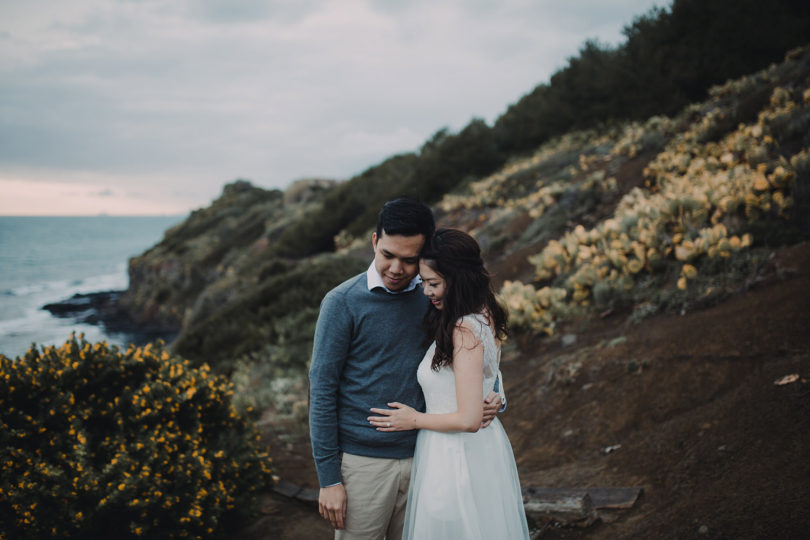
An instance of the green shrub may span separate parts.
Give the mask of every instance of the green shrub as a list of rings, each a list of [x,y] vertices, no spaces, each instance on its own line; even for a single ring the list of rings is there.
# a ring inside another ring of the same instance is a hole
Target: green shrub
[[[186,361],[171,356],[159,345],[122,349],[102,343],[92,344],[74,336],[61,347],[32,348],[16,361],[0,355],[0,521],[3,525],[0,538],[79,538],[144,537],[148,538],[207,537],[215,535],[253,511],[257,491],[272,483],[268,454],[261,449],[252,423],[236,413],[231,403],[232,388],[225,378],[213,375],[206,365],[195,369]]]
[[[285,272],[269,275],[266,279],[214,309],[207,311],[196,320],[191,320],[173,346],[176,352],[196,362],[207,361],[217,373],[230,374],[237,359],[263,351],[270,344],[287,350],[273,356],[284,366],[294,365],[303,370],[309,358],[317,311],[323,296],[332,288],[348,278],[367,269],[369,261],[342,254],[326,254],[305,260]],[[299,321],[294,320],[302,310],[306,310]]]

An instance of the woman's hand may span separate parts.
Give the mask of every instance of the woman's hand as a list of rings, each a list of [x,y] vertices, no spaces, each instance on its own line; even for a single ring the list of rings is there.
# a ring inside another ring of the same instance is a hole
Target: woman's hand
[[[393,409],[385,409],[371,408],[371,412],[378,415],[368,417],[370,424],[376,427],[378,431],[388,432],[412,430],[417,428],[417,420],[420,413],[411,407],[397,402],[387,403]]]

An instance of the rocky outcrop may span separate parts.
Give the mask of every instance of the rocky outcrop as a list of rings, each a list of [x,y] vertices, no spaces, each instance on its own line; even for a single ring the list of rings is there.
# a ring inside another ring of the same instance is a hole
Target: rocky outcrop
[[[335,182],[314,179],[297,181],[289,188],[296,193],[288,195],[278,190],[264,190],[242,179],[226,185],[221,196],[208,207],[192,212],[184,222],[166,231],[162,241],[144,253],[129,260],[130,287],[121,298],[121,305],[136,324],[161,328],[167,331],[180,332],[196,320],[204,319],[211,310],[224,305],[242,289],[255,285],[265,267],[272,240],[304,206],[315,203]]]
[[[121,334],[127,336],[127,341],[139,345],[160,339],[166,341],[171,341],[176,333],[172,328],[133,320],[130,314],[122,305],[120,300],[125,291],[104,291],[87,294],[77,294],[67,299],[57,302],[44,305],[42,309],[48,311],[55,317],[72,319],[78,322],[102,326],[107,333],[114,334]]]

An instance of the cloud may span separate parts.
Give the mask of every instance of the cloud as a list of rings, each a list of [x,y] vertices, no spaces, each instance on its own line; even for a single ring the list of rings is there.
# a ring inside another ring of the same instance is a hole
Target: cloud
[[[569,2],[517,0],[496,2],[463,0],[396,2],[381,0],[232,0],[125,1],[91,0],[58,3],[33,0],[0,5],[0,179],[97,182],[115,192],[171,190],[190,194],[190,206],[204,205],[219,193],[223,184],[239,176],[269,187],[282,187],[302,176],[346,178],[396,153],[413,150],[442,126],[458,131],[475,116],[492,123],[507,107],[563,66],[588,37],[616,44],[621,38],[621,28],[654,3],[623,0],[577,0]]]
[[[226,3],[219,0],[200,0],[186,5],[189,13],[207,22],[217,25],[270,20],[291,24],[298,22],[307,15],[318,9],[323,3],[322,1],[302,0],[273,0],[267,1],[245,0],[230,0]]]

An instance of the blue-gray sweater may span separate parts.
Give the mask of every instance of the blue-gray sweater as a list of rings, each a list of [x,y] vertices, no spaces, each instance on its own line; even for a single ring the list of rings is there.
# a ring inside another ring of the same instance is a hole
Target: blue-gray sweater
[[[381,288],[368,291],[366,272],[348,280],[329,292],[322,301],[314,338],[313,356],[310,371],[310,432],[314,457],[320,485],[327,486],[341,482],[340,451],[363,456],[401,459],[413,456],[417,431],[379,432],[367,421],[371,407],[388,408],[386,403],[398,401],[424,412],[424,399],[416,377],[416,370],[426,350],[421,322],[429,303],[420,288],[394,295]]]

